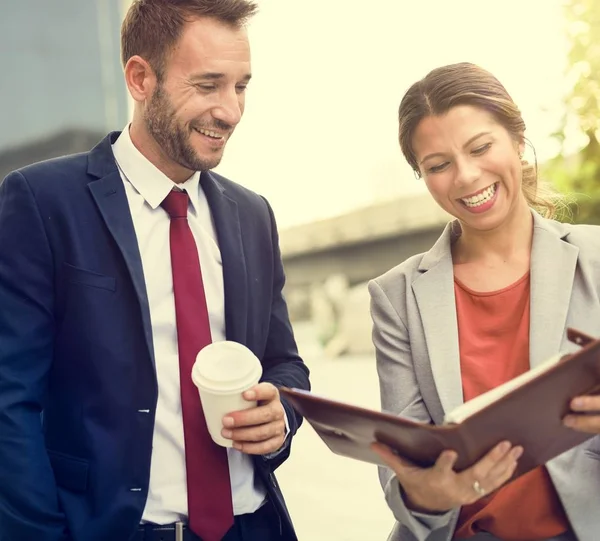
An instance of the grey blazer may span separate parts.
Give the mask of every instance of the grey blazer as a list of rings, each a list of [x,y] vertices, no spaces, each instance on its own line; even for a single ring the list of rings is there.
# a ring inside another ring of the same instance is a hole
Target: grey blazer
[[[428,252],[414,256],[369,283],[373,332],[381,394],[382,409],[423,422],[441,424],[445,413],[463,403],[451,252],[455,226],[450,222],[436,243]],[[531,263],[530,356],[531,368],[559,352],[577,349],[566,338],[566,327],[571,326],[593,336],[600,336],[600,226],[564,224],[545,219],[533,211],[534,227]],[[600,537],[600,438],[595,438],[550,461],[547,467],[577,537],[581,541],[597,541]],[[404,504],[398,482],[390,468],[379,468],[379,475],[387,502],[397,521],[388,541],[447,541],[452,539],[459,508],[440,515],[426,515],[409,511]]]

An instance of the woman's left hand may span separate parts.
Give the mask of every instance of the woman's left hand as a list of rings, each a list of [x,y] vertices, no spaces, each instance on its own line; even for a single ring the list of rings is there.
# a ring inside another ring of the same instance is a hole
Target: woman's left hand
[[[595,395],[591,396],[582,396],[574,398],[570,404],[572,412],[563,419],[564,424],[569,427],[577,430],[593,434],[600,434],[600,396]]]

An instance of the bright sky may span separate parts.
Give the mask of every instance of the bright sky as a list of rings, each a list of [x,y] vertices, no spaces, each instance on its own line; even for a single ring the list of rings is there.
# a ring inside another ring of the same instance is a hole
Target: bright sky
[[[500,0],[484,2],[480,0],[368,0],[258,0],[261,10],[250,25],[254,77],[248,92],[246,114],[230,142],[218,171],[267,197],[274,208],[280,228],[332,216],[372,202],[425,189],[405,164],[397,143],[397,110],[401,97],[410,85],[436,66],[468,60],[487,68],[501,80],[522,110],[528,128],[526,133],[541,160],[553,156],[558,149],[550,137],[560,120],[566,50],[560,0]]]

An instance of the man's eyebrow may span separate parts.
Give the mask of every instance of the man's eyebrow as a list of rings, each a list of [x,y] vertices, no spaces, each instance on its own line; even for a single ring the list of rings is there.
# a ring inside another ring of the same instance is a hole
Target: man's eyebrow
[[[226,74],[217,72],[207,72],[203,73],[196,74],[190,77],[190,81],[205,80],[214,81],[224,79],[226,76]],[[252,76],[252,75],[248,73],[242,78],[241,82],[249,82]]]

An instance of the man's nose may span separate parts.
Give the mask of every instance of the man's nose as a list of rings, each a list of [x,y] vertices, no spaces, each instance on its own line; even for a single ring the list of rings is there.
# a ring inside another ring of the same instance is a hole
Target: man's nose
[[[239,94],[234,90],[228,90],[223,92],[219,97],[219,102],[213,109],[212,114],[214,118],[221,121],[229,126],[234,127],[240,122],[243,111],[243,105]]]

